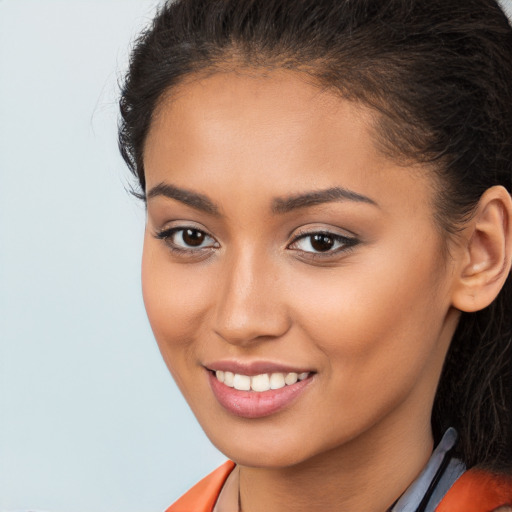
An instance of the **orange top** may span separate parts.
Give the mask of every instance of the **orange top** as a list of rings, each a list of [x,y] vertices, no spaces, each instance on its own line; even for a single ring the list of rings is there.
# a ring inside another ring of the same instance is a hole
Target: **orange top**
[[[490,512],[503,505],[512,505],[512,477],[500,476],[477,470],[468,470],[454,484],[437,508],[435,512]],[[166,510],[166,512],[212,512],[214,505],[227,478],[236,465],[232,461],[228,461],[204,478]]]
[[[499,507],[505,505],[512,506],[512,477],[500,476],[485,472],[480,470],[472,469],[464,473],[453,485],[437,508],[435,512],[490,512]]]
[[[228,461],[201,480],[185,494],[166,510],[166,512],[212,512],[221,490],[227,478],[236,465],[233,462],[228,460]]]

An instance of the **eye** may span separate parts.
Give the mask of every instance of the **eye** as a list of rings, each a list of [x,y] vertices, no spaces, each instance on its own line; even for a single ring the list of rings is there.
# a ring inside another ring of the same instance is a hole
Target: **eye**
[[[219,247],[218,242],[212,237],[205,232],[195,227],[172,227],[174,228],[164,229],[156,234],[156,238],[164,240],[168,247],[172,250],[179,252],[198,252],[206,249]]]
[[[203,232],[197,229],[185,228],[187,229],[180,229],[174,232],[172,238],[174,243],[179,246],[187,248],[192,247],[197,248],[208,242],[210,237]]]
[[[311,232],[298,235],[288,248],[315,255],[321,255],[325,254],[326,256],[336,254],[349,248],[354,246],[359,242],[356,238],[344,236],[336,233],[328,232]]]

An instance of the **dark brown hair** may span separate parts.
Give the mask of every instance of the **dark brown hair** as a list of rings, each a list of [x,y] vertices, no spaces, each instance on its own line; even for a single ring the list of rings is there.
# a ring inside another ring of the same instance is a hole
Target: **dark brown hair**
[[[382,149],[398,160],[430,164],[438,179],[437,222],[447,236],[453,236],[459,224],[472,212],[483,192],[493,185],[504,185],[510,193],[512,181],[512,28],[495,0],[179,0],[163,4],[150,26],[135,43],[128,72],[122,89],[119,140],[122,155],[137,179],[144,199],[144,144],[158,100],[191,73],[233,67],[285,68],[309,74],[319,85],[339,91],[346,98],[361,102],[378,112],[377,138]],[[512,471],[512,284],[510,276],[497,299],[485,310],[471,314],[463,314],[449,351],[436,396],[432,419],[436,437],[449,425],[459,431],[458,455],[470,466],[478,465],[499,471]]]

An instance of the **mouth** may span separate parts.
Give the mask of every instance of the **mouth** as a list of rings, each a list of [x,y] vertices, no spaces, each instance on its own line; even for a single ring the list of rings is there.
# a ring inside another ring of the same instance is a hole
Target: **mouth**
[[[242,367],[238,365],[220,364],[213,368],[207,367],[209,381],[213,394],[221,406],[235,416],[252,419],[268,416],[285,409],[298,399],[314,380],[316,372],[299,370],[291,371],[287,368],[277,368],[272,365],[254,365],[250,367]]]

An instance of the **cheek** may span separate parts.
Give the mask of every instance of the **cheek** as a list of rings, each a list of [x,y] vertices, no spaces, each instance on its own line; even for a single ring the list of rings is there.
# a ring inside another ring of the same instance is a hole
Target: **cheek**
[[[142,260],[142,287],[144,303],[150,324],[163,357],[174,376],[180,365],[187,361],[190,347],[198,334],[198,328],[202,323],[208,297],[208,290],[202,283],[209,282],[201,276],[201,270],[198,266],[173,264],[168,253],[159,246],[159,242],[149,239],[150,235],[146,235]]]
[[[341,390],[354,390],[354,386],[379,395],[386,389],[394,389],[402,385],[410,385],[430,363],[440,347],[439,340],[447,308],[440,286],[444,278],[444,272],[431,256],[436,252],[415,250],[403,251],[387,248],[385,257],[380,251],[371,252],[367,260],[347,265],[300,284],[308,290],[307,303],[300,303],[296,298],[295,307],[306,335],[320,350],[329,356],[327,370],[332,378],[338,382]]]

